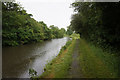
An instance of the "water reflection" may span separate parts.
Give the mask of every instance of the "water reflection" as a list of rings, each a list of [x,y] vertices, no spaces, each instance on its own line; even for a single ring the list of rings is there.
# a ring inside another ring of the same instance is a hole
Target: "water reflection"
[[[69,40],[70,40],[70,39],[66,37],[64,38],[58,39],[54,39],[40,43],[35,43],[24,45],[19,46],[15,47],[3,48],[3,57],[2,55],[3,61],[3,78],[29,78],[28,70],[31,68],[35,69],[38,73],[40,75],[43,71],[43,69],[46,63],[52,59],[56,56],[57,56],[62,46],[66,44],[65,43]]]

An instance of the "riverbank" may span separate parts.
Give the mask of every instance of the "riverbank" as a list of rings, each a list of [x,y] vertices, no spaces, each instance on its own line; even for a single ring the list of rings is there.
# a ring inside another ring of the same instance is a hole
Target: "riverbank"
[[[58,56],[45,66],[47,67],[45,69],[44,67],[44,71],[43,74],[38,78],[57,78],[66,77],[68,75],[70,67],[72,60],[71,61],[73,50],[74,50],[75,40],[71,41],[68,41],[65,46],[63,46]]]
[[[103,50],[91,44],[86,42],[85,40],[81,39],[79,40],[72,40],[71,44],[65,49],[62,48],[62,49],[59,55],[48,64],[46,66],[43,73],[39,78],[118,78],[119,76],[119,57],[116,56],[112,54],[105,52],[103,52]]]
[[[2,46],[6,47],[9,46],[17,46],[26,44],[34,42],[41,42],[47,40],[55,39],[56,38],[60,38],[64,37],[64,36],[66,32],[67,31],[63,28],[60,28],[54,25],[47,26],[47,24],[42,21],[37,21],[31,16],[33,16],[32,14],[28,14],[26,11],[20,4],[16,3],[16,1],[14,1],[10,3],[4,2],[2,2],[2,14],[3,12],[2,18],[2,22],[3,20],[2,26],[5,26],[2,29]],[[14,7],[15,9],[15,10],[13,9]],[[10,5],[12,6],[7,6]],[[67,32],[69,32],[68,30]]]
[[[38,75],[41,75],[43,72],[44,67],[47,63],[53,59],[58,55],[61,48],[61,47],[65,45],[67,41],[71,40],[70,38],[66,37],[63,38],[55,39],[45,41],[41,43],[37,42],[39,43],[34,43],[23,45],[18,46],[14,47],[6,47],[2,49],[3,53],[2,57],[3,65],[2,63],[3,67],[2,69],[3,71],[3,77],[6,78],[16,77],[17,78],[28,78],[30,77],[28,71],[29,73],[29,69],[33,69],[36,70]]]

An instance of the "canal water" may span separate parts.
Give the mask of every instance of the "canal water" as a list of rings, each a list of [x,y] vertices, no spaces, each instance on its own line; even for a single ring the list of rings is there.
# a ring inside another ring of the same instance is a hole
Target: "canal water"
[[[15,47],[7,47],[2,49],[2,74],[3,78],[27,78],[31,77],[29,75],[29,69],[31,68],[35,70],[36,70],[38,75],[42,74],[44,68],[46,64],[50,61],[56,56],[57,56],[62,46],[64,46],[68,40],[69,40],[71,39],[67,37],[63,37],[65,38],[54,39],[42,42],[43,43],[34,43],[23,45],[22,45]]]

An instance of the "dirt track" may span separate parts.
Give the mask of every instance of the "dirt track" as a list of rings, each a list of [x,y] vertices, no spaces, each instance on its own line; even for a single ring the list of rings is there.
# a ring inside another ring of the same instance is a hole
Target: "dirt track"
[[[81,69],[79,59],[78,61],[78,56],[80,56],[79,50],[79,46],[80,42],[79,40],[76,40],[75,48],[74,49],[72,57],[72,61],[71,68],[69,72],[69,77],[72,78],[82,78],[83,77]]]

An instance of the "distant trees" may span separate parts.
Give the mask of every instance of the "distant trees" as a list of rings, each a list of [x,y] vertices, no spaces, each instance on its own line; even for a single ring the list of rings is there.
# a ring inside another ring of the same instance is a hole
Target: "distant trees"
[[[43,21],[39,22],[35,20],[32,18],[32,14],[25,13],[27,12],[18,4],[14,2],[2,2],[2,32],[3,46],[15,46],[17,45],[29,43],[34,41],[35,42],[41,42],[41,41],[50,39],[55,38],[59,38],[63,37],[64,33],[65,33],[65,29],[61,28],[60,30],[58,27],[52,26],[49,28],[47,26]]]
[[[73,33],[72,26],[68,26],[67,29],[66,34],[68,35],[72,35]]]
[[[71,25],[73,30],[74,30],[78,33],[79,33],[81,37],[98,45],[102,45],[100,46],[106,48],[111,48],[111,52],[112,50],[113,49],[120,50],[120,46],[119,48],[120,42],[120,30],[119,32],[120,28],[120,2],[115,2],[111,3],[109,2],[110,3],[105,2],[99,3],[95,2],[91,3],[83,2],[85,3],[81,2],[76,2],[71,5],[75,8],[74,9],[77,13],[72,16]]]
[[[50,27],[52,35],[52,38],[62,38],[63,37],[65,33],[65,29],[63,28],[59,29],[59,28],[53,25],[50,26]]]

